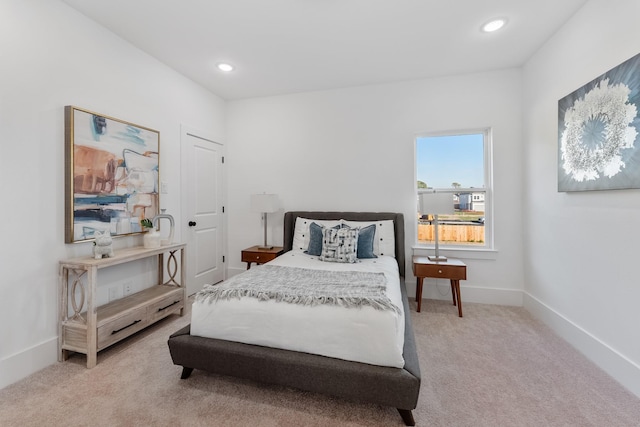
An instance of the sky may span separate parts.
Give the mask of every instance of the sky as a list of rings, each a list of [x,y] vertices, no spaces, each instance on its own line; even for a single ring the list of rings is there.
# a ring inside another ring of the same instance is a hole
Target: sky
[[[449,136],[421,137],[417,138],[416,152],[417,160],[417,180],[425,182],[430,188],[451,188],[453,182],[457,182],[464,188],[474,187],[479,188],[484,187],[484,153],[483,140],[484,134],[476,134]]]

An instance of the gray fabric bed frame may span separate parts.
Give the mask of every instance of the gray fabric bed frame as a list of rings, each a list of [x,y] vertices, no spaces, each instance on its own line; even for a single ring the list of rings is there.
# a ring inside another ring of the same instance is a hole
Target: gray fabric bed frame
[[[420,370],[404,281],[405,260],[404,249],[404,216],[398,213],[346,212],[316,212],[299,211],[284,213],[284,252],[291,250],[296,217],[314,219],[341,219],[358,221],[393,220],[395,225],[396,258],[400,269],[401,286],[405,315],[404,368],[383,367],[304,353],[190,335],[190,324],[170,336],[168,343],[173,363],[183,367],[181,379],[187,379],[195,369],[315,392],[355,401],[373,403],[397,408],[406,425],[415,425],[412,410],[416,408],[421,382]]]

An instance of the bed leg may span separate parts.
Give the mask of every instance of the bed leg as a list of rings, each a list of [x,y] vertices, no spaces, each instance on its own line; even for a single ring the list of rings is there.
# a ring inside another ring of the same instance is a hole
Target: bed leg
[[[411,410],[401,409],[399,408],[397,409],[401,416],[406,426],[415,426],[415,421],[412,413]]]
[[[183,367],[183,370],[181,375],[181,379],[186,379],[190,376],[193,371],[194,368]]]

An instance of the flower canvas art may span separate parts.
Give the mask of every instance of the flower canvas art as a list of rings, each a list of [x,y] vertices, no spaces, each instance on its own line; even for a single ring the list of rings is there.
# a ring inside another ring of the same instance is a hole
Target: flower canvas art
[[[640,126],[640,57],[640,53],[561,99],[558,104],[558,191],[568,192],[573,191],[602,190],[640,188],[640,142],[638,137]]]

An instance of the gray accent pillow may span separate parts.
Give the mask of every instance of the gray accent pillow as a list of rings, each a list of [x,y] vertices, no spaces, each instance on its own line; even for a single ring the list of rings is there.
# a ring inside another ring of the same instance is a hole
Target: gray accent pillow
[[[377,258],[374,252],[374,239],[376,231],[376,226],[377,225],[373,224],[366,227],[359,229],[357,245],[357,258],[362,259],[373,258]]]
[[[344,228],[331,228],[323,230],[323,240],[322,253],[320,257],[321,261],[348,263],[353,263],[357,262],[358,229]]]
[[[310,255],[320,256],[322,251],[322,236],[324,227],[314,222],[309,225],[309,243],[306,253]]]
[[[323,230],[326,228],[314,222],[309,225],[309,243],[306,253],[310,255],[319,256],[322,254],[323,240]],[[344,226],[343,225],[339,224],[331,228],[338,229]]]

